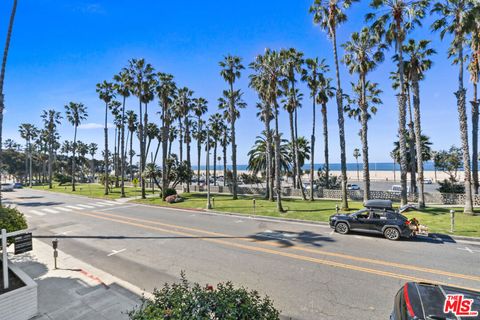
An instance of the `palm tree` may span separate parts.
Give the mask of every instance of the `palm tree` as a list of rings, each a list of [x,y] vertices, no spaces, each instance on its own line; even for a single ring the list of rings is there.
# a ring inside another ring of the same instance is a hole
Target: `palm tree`
[[[136,130],[138,125],[138,120],[137,115],[133,110],[129,110],[127,111],[126,112],[127,126],[129,133],[130,131],[130,137],[129,142],[130,140],[129,153],[129,160],[130,176],[131,174],[130,179],[133,180],[133,174],[132,161],[133,153],[132,155],[133,147],[133,135]]]
[[[138,129],[140,145],[140,173],[144,171],[146,163],[145,136],[145,128],[148,123],[147,106],[148,102],[153,98],[151,91],[153,83],[154,73],[153,74],[154,69],[150,64],[146,63],[144,59],[130,59],[128,68],[132,81],[130,92],[138,98],[139,104],[139,124]],[[145,181],[140,174],[141,181],[141,198],[146,199],[145,186]],[[145,105],[145,115],[143,108],[144,103]]]
[[[285,59],[283,67],[283,71],[285,75],[285,79],[288,87],[289,87],[289,93],[288,95],[291,100],[289,104],[291,111],[294,115],[294,127],[293,152],[294,150],[293,159],[294,163],[293,168],[293,173],[297,175],[297,185],[294,184],[294,188],[301,188],[303,200],[306,200],[306,197],[301,179],[301,166],[299,166],[298,151],[297,143],[298,135],[297,117],[298,109],[301,105],[299,97],[301,97],[297,92],[295,87],[296,81],[296,74],[302,74],[304,61],[302,52],[300,52],[293,48],[286,50],[282,50],[281,54],[283,54]]]
[[[118,188],[119,186],[119,151],[120,133],[122,125],[121,107],[122,103],[113,99],[109,104],[109,109],[110,109],[114,119],[113,123],[115,127],[114,134],[114,150],[112,162],[114,167],[113,167],[115,174],[115,187]]]
[[[274,131],[269,134],[263,130],[261,136],[257,136],[253,147],[248,153],[249,160],[247,169],[251,171],[255,176],[259,173],[265,174],[269,167],[270,167],[268,157],[269,153],[270,153],[268,148],[267,143],[268,136],[274,136]],[[288,172],[290,169],[290,165],[292,162],[291,156],[292,152],[291,152],[288,140],[284,139],[281,139],[280,152],[280,170],[283,172]],[[273,145],[269,147],[273,149]]]
[[[150,149],[151,141],[155,139],[158,135],[160,131],[158,127],[155,123],[148,123],[146,129],[147,142],[146,153],[148,157],[148,154]]]
[[[459,121],[463,154],[463,158],[465,179],[465,202],[464,213],[469,214],[473,214],[473,203],[472,199],[470,163],[468,136],[468,128],[466,110],[466,90],[464,87],[464,49],[466,34],[465,34],[468,15],[472,8],[473,2],[468,0],[447,0],[442,3],[438,2],[434,5],[432,12],[440,14],[440,18],[433,23],[432,29],[436,31],[440,31],[440,36],[442,40],[447,33],[454,35],[450,56],[456,56],[454,63],[459,64],[458,86],[458,90],[455,94],[457,98],[457,104],[459,116]]]
[[[186,145],[186,157],[187,165],[190,172],[191,170],[191,129],[192,123],[190,114],[192,110],[193,106],[192,97],[193,91],[185,87],[178,91],[178,103],[182,106],[179,109],[183,119],[179,120],[181,125],[183,121],[183,125],[184,130],[183,142],[180,136],[180,145],[181,147],[184,141]],[[190,186],[191,182],[188,178],[186,191],[190,193]]]
[[[359,180],[359,166],[358,159],[361,155],[360,150],[357,148],[355,148],[353,154],[353,155],[356,160],[356,165],[357,177],[358,182]]]
[[[398,57],[398,68],[400,84],[398,98],[399,125],[398,132],[400,146],[401,186],[402,184],[401,200],[402,204],[407,204],[407,155],[405,129],[406,125],[406,104],[404,74],[403,49],[403,43],[408,32],[412,30],[416,25],[420,25],[420,19],[425,16],[425,12],[430,0],[372,0],[370,6],[383,14],[377,18],[376,13],[371,13],[367,14],[366,19],[371,21],[376,19],[372,26],[375,31],[384,38],[388,44],[395,43],[395,50]]]
[[[74,138],[72,148],[72,191],[76,191],[75,188],[75,166],[76,164],[75,157],[77,146],[77,129],[83,120],[86,120],[88,116],[87,112],[87,108],[81,103],[70,102],[67,106],[65,104],[66,118],[74,127]]]
[[[319,89],[318,94],[316,99],[319,104],[321,104],[322,121],[324,144],[324,164],[323,169],[325,173],[325,185],[327,189],[330,187],[329,166],[329,147],[328,128],[327,105],[330,99],[335,96],[335,89],[331,85],[332,79],[327,77],[324,75],[320,78]],[[323,69],[324,74],[329,71],[329,66],[324,63],[324,60],[322,60]]]
[[[132,78],[130,73],[128,69],[124,68],[120,73],[114,76],[114,82],[115,80],[114,88],[117,94],[123,97],[122,106],[122,119],[125,119],[125,108],[126,98],[130,96],[130,88],[132,88]],[[122,125],[121,130],[121,162],[120,166],[121,176],[121,197],[125,197],[124,181],[125,177],[125,164],[126,160],[125,155],[125,125]],[[124,121],[121,122],[124,123]]]
[[[91,158],[91,167],[92,183],[95,179],[95,161],[94,157],[98,149],[98,144],[94,143],[90,143],[88,146],[88,153],[90,154]]]
[[[194,115],[197,119],[197,121],[193,135],[197,142],[197,185],[200,186],[200,169],[201,151],[201,147],[206,137],[204,133],[203,126],[204,122],[201,117],[207,112],[208,108],[208,101],[201,97],[199,98],[194,98],[193,100],[192,111]]]
[[[342,190],[342,210],[348,210],[347,189],[347,175],[344,126],[343,105],[343,95],[341,87],[340,75],[337,48],[337,43],[336,32],[337,26],[343,23],[347,20],[347,16],[344,11],[350,7],[353,2],[357,2],[359,0],[315,0],[313,4],[310,8],[310,13],[313,13],[315,23],[319,24],[322,29],[327,32],[328,36],[332,39],[335,64],[337,85],[336,92],[337,108],[339,131],[340,146],[341,166]]]
[[[53,188],[52,180],[53,176],[53,157],[54,145],[57,139],[57,126],[61,123],[60,121],[62,118],[61,114],[53,109],[48,110],[44,110],[41,116],[44,124],[45,136],[47,142],[48,158],[48,173],[49,189]]]
[[[218,143],[221,139],[223,134],[223,128],[224,124],[222,115],[219,113],[215,113],[210,116],[208,125],[209,135],[213,142],[213,171],[214,185],[216,186],[217,182],[216,179],[217,155],[217,151]]]
[[[32,186],[32,143],[31,145],[32,140],[36,139],[39,134],[39,129],[32,124],[26,123],[20,124],[19,130],[21,137],[26,140],[26,145],[25,150],[26,158],[25,156],[26,161],[25,176],[28,177],[30,189]]]
[[[424,79],[424,73],[432,67],[432,61],[428,58],[437,52],[433,49],[429,47],[430,41],[426,40],[421,40],[417,42],[413,39],[410,39],[406,44],[403,49],[409,59],[409,60],[405,62],[406,75],[412,87],[413,94],[415,142],[416,155],[417,162],[416,167],[418,174],[418,183],[420,187],[418,201],[418,205],[421,209],[425,207],[424,188],[424,177],[423,162],[424,164],[423,154],[421,151],[421,145],[422,133],[421,129],[420,96],[420,90],[419,81]],[[478,175],[477,177],[477,185],[478,183]]]
[[[179,162],[183,161],[183,150],[184,136],[186,129],[184,127],[185,123],[184,122],[186,117],[188,116],[190,99],[193,93],[191,90],[186,87],[184,87],[177,90],[176,98],[174,102],[174,118],[178,121],[179,139]]]
[[[317,97],[319,93],[320,89],[321,83],[325,81],[324,72],[328,72],[328,67],[323,60],[319,61],[318,57],[313,59],[306,59],[305,61],[307,69],[303,71],[302,80],[307,82],[307,85],[310,90],[310,96],[312,99],[312,132],[310,140],[311,155],[310,160],[310,186],[314,185],[314,158],[316,135],[315,137],[316,127],[316,109]],[[314,188],[312,187],[310,189],[310,201],[314,201]],[[328,151],[328,139],[325,145]],[[328,138],[328,132],[327,135]]]
[[[106,81],[101,82],[96,85],[96,91],[99,95],[99,98],[105,102],[105,109],[104,132],[104,140],[105,144],[104,151],[104,194],[108,196],[109,190],[109,184],[108,155],[109,154],[108,149],[108,111],[111,100],[115,97],[113,84]]]
[[[280,147],[279,116],[279,108],[278,104],[279,88],[280,81],[283,75],[283,69],[284,57],[277,51],[266,49],[263,55],[258,55],[250,65],[250,68],[254,70],[258,75],[255,77],[251,78],[251,81],[256,81],[260,79],[265,82],[264,87],[262,85],[262,90],[266,89],[266,93],[261,93],[267,100],[269,106],[273,107],[273,112],[272,114],[275,120],[275,173],[277,204],[277,209],[280,213],[284,212],[281,200],[281,172],[280,168],[281,164],[280,153]],[[270,114],[263,114],[264,117],[269,118]],[[258,88],[258,84],[253,83],[252,86]]]
[[[161,132],[162,140],[162,170],[167,173],[168,148],[171,131],[170,127],[172,120],[172,111],[171,109],[176,90],[176,86],[172,75],[163,73],[157,73],[158,82],[158,86],[156,87],[156,91],[161,109],[160,115],[162,123],[162,128]],[[167,174],[162,175],[162,199],[165,200],[167,187],[169,183]]]
[[[3,124],[4,100],[4,94],[3,90],[4,86],[5,72],[10,43],[16,11],[17,5],[17,0],[14,0],[10,17],[9,25],[7,33],[3,56],[1,69],[0,74],[0,155],[1,157],[1,152]],[[0,206],[1,204],[1,194],[0,190]],[[1,159],[0,164],[1,166]]]
[[[232,151],[232,164],[233,186],[233,199],[236,200],[237,198],[237,147],[235,137],[235,124],[237,117],[239,105],[235,105],[236,97],[240,98],[241,94],[239,90],[234,90],[234,84],[237,79],[240,78],[241,74],[240,70],[244,69],[244,67],[241,63],[241,58],[236,56],[226,55],[223,60],[219,62],[219,66],[223,69],[219,73],[229,85],[229,90],[227,95],[223,95],[229,98],[229,114]]]
[[[367,133],[368,129],[367,81],[367,74],[374,69],[384,58],[383,50],[385,49],[385,45],[380,43],[380,39],[367,28],[363,28],[360,33],[355,32],[351,34],[351,39],[341,46],[345,49],[345,55],[343,59],[351,75],[355,73],[359,75],[360,94],[357,101],[360,114],[361,128],[361,135],[363,159],[364,202],[368,200],[370,196],[370,181],[369,166],[368,143],[368,137]]]

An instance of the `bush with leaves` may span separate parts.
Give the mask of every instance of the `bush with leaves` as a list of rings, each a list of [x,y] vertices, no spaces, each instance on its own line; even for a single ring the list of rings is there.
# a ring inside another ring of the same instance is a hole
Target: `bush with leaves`
[[[327,179],[326,170],[322,167],[318,169],[317,174],[318,178],[315,182],[319,187],[324,188],[333,189],[337,190],[340,189],[341,180],[339,176],[332,175],[330,174],[328,178],[328,187],[327,184]]]
[[[60,173],[55,173],[53,179],[59,183],[59,186],[66,185],[64,184],[71,183],[72,179],[71,176]]]
[[[28,228],[27,222],[24,216],[21,212],[14,208],[8,207],[0,207],[0,230],[5,228],[7,232],[12,232],[20,230],[23,230]]]
[[[460,183],[459,184],[456,180],[446,179],[442,180],[444,181],[439,181],[438,184],[439,184],[439,188],[437,188],[438,191],[442,193],[456,193],[460,194],[465,193],[465,189],[464,184]]]
[[[176,195],[177,193],[176,189],[172,188],[167,188],[165,191],[165,197],[171,196],[172,195]]]
[[[210,286],[202,287],[198,283],[190,284],[182,272],[180,283],[176,283],[171,285],[167,284],[160,290],[155,290],[153,300],[149,300],[145,299],[140,307],[127,313],[131,320],[181,320],[214,319],[222,320],[233,319],[275,320],[279,319],[279,312],[274,308],[271,300],[267,297],[261,297],[257,291],[249,291],[244,288],[235,288],[230,282],[218,284],[216,288]]]

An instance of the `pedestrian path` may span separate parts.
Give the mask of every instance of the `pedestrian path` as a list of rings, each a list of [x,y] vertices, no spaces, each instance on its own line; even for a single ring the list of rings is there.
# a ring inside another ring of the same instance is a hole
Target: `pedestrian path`
[[[103,200],[99,201],[90,202],[87,204],[75,204],[53,205],[45,205],[45,207],[39,205],[34,208],[24,207],[22,211],[26,212],[28,216],[34,215],[37,216],[44,216],[50,214],[57,214],[61,213],[78,211],[83,210],[96,210],[106,208],[112,208],[116,205],[122,205],[122,203],[118,203],[114,201]]]

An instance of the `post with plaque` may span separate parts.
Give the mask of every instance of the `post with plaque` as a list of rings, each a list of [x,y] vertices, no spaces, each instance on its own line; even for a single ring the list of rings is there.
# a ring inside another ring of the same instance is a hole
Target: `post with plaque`
[[[15,255],[27,252],[32,251],[33,247],[32,242],[32,233],[26,230],[22,230],[9,233],[3,228],[1,231],[1,236],[2,244],[1,242],[2,251],[3,277],[4,289],[9,289],[8,266],[8,251],[7,253],[8,238],[14,238],[14,253]]]

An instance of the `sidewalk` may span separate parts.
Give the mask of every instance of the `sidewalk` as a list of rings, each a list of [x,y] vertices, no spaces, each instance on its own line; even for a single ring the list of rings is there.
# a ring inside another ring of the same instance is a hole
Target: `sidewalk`
[[[149,294],[132,285],[60,251],[59,252],[58,265],[59,269],[55,270],[53,264],[53,249],[49,245],[34,239],[33,246],[34,250],[28,254],[12,257],[11,261],[34,279],[38,284],[39,314],[34,320],[115,320],[128,319],[126,312],[131,310],[140,304],[142,294],[149,298]]]

